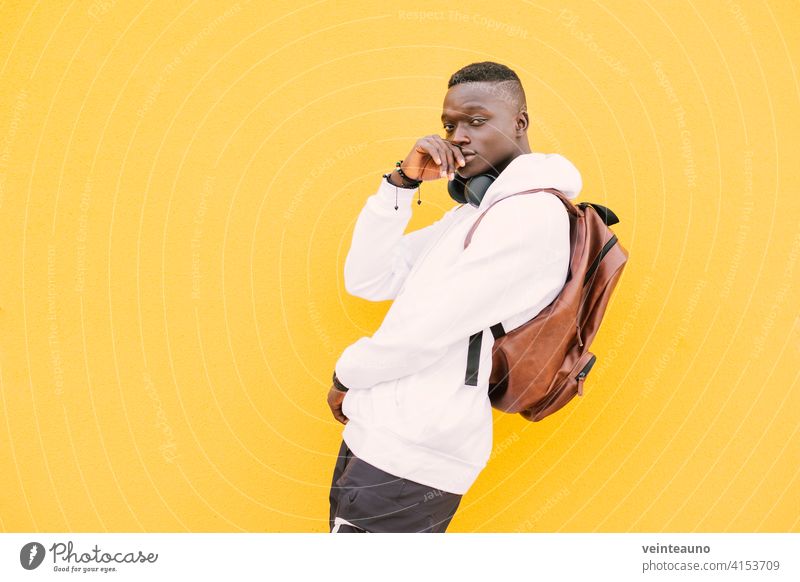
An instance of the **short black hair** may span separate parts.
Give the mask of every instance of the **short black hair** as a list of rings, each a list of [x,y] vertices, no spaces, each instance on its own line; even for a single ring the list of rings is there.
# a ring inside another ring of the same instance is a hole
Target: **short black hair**
[[[448,89],[459,84],[473,82],[482,82],[499,84],[503,87],[506,98],[512,100],[520,111],[526,109],[526,98],[521,81],[516,73],[505,65],[490,61],[471,63],[457,71],[448,80]]]

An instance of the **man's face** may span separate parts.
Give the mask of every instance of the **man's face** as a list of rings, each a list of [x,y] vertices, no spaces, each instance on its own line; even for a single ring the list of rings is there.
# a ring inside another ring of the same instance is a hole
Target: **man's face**
[[[455,85],[448,90],[444,98],[442,119],[446,140],[460,147],[466,159],[466,166],[458,169],[456,173],[465,178],[495,169],[502,170],[503,164],[521,153],[518,140],[518,105],[511,95],[503,90],[501,85],[485,82],[472,82]]]

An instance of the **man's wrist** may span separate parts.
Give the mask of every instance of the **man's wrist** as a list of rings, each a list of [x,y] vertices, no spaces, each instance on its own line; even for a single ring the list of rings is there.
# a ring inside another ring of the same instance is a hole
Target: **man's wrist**
[[[347,392],[349,389],[340,382],[337,377],[334,369],[332,380],[333,382],[333,386],[338,390],[343,392]]]

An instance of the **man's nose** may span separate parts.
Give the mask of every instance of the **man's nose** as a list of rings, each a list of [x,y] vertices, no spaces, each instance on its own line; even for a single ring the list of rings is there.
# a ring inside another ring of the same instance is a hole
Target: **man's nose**
[[[467,129],[461,124],[457,124],[454,130],[451,141],[455,144],[460,145],[469,143],[469,137]]]

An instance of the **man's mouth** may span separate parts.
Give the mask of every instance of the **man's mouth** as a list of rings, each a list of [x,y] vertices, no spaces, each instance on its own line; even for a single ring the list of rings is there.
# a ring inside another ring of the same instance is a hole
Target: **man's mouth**
[[[467,164],[478,155],[474,151],[470,150],[461,150],[465,160],[466,165]]]

